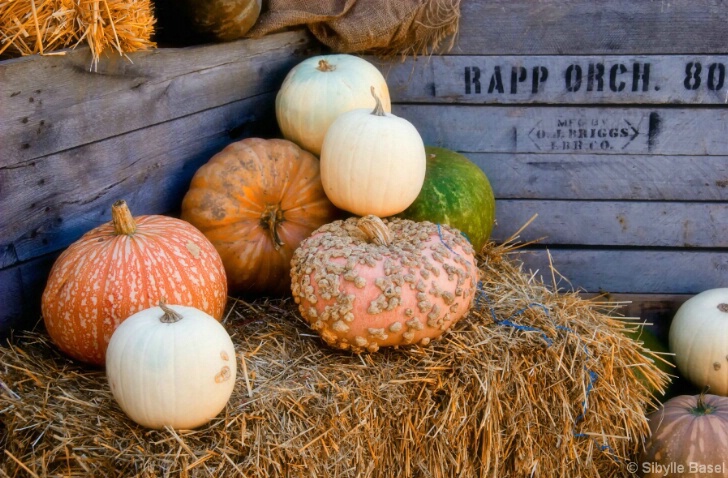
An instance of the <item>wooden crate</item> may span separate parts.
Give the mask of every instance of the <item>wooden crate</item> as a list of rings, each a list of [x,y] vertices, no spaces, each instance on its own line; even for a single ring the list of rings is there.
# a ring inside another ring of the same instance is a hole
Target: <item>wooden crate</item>
[[[728,287],[728,126],[725,106],[728,101],[728,6],[722,1],[695,0],[651,1],[571,0],[536,2],[529,0],[462,1],[462,23],[454,48],[443,54],[377,63],[389,81],[395,113],[413,121],[428,143],[461,151],[479,164],[490,177],[497,196],[496,239],[505,239],[537,213],[537,219],[520,234],[523,241],[544,238],[523,254],[526,265],[550,277],[549,260],[566,279],[558,285],[631,301],[624,313],[665,323],[684,298],[707,288]],[[0,63],[0,300],[0,334],[39,319],[39,298],[52,262],[59,252],[90,228],[108,220],[110,203],[124,197],[135,214],[174,214],[194,171],[225,144],[245,136],[276,134],[272,100],[286,72],[299,61],[319,51],[319,45],[303,32],[286,32],[262,39],[178,49],[162,49],[102,60],[96,73],[89,71],[90,55],[83,48],[60,56],[22,58]]]
[[[555,277],[561,288],[582,290],[592,294],[607,292],[613,300],[631,300],[623,312],[664,323],[688,296],[709,288],[728,287],[728,47],[728,6],[725,2],[697,1],[646,2],[586,1],[539,2],[507,1],[463,2],[461,29],[454,48],[445,54],[379,64],[390,85],[394,113],[412,121],[428,144],[459,150],[481,166],[491,180],[497,199],[497,222],[494,239],[507,239],[536,214],[536,218],[520,235],[522,241],[541,240],[522,255],[527,267],[539,271],[551,282],[550,262],[564,278]]]
[[[226,144],[246,136],[275,134],[274,97],[284,77],[292,67],[320,46],[302,32],[287,32],[252,41],[174,49],[161,49],[102,59],[96,71],[90,71],[91,57],[87,49],[72,50],[61,56],[36,56],[0,62],[0,291],[0,336],[13,328],[34,324],[39,318],[39,301],[50,267],[58,253],[90,229],[110,219],[110,205],[117,199],[126,199],[134,214],[175,214],[195,170]]]

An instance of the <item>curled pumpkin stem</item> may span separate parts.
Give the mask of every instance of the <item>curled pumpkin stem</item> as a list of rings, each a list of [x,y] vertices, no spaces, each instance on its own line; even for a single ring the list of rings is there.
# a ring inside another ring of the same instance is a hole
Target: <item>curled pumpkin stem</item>
[[[385,112],[381,101],[377,94],[376,94],[374,86],[371,86],[370,89],[371,93],[374,98],[376,102],[376,104],[374,110],[372,111],[372,115],[379,116],[385,116]]]
[[[387,246],[391,243],[393,238],[390,230],[386,224],[378,217],[374,215],[368,215],[359,219],[356,226],[363,232],[366,238],[367,242],[373,243],[377,245],[382,245]]]
[[[164,314],[160,317],[160,321],[164,323],[174,323],[179,321],[183,319],[182,315],[165,304],[164,299],[160,299],[158,306],[163,310]]]

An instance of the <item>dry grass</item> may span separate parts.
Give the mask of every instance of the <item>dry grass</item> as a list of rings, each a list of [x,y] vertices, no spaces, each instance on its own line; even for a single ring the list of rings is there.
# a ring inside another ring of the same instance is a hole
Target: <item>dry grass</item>
[[[99,59],[101,54],[109,50],[114,51],[121,55],[131,52],[155,46],[151,39],[154,29],[155,20],[151,0],[0,0],[0,56],[13,57],[22,55],[43,54],[51,54],[65,48],[72,48],[82,44],[88,45],[95,64]]]
[[[580,299],[575,293],[557,293],[520,269],[512,246],[488,246],[481,255],[482,291],[473,311],[438,341],[425,348],[412,347],[357,356],[330,349],[303,323],[292,300],[231,301],[225,324],[236,345],[239,362],[237,384],[226,411],[208,425],[193,431],[145,430],[128,420],[114,402],[102,371],[88,369],[58,354],[42,331],[19,334],[9,347],[0,349],[0,445],[6,455],[0,461],[0,476],[117,476],[376,477],[494,477],[527,476],[596,477],[629,476],[624,464],[635,456],[648,429],[644,413],[657,402],[635,371],[663,390],[669,378],[652,363],[653,356],[621,331],[635,324],[610,312],[610,305]]]

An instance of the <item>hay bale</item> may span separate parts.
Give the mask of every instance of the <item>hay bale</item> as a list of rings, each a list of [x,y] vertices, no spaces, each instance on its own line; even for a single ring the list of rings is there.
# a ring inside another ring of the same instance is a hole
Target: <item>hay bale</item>
[[[0,445],[6,453],[0,471],[8,475],[123,476],[222,476],[277,477],[289,476],[386,477],[628,476],[625,463],[634,459],[648,430],[645,413],[658,403],[634,371],[664,390],[668,377],[652,363],[653,356],[621,331],[634,325],[612,314],[611,306],[581,299],[574,293],[557,293],[521,270],[511,247],[488,245],[480,257],[482,291],[473,311],[440,339],[425,348],[414,347],[357,355],[330,349],[305,325],[291,299],[232,300],[224,323],[233,337],[240,363],[236,387],[224,413],[204,427],[193,431],[145,430],[126,418],[113,400],[101,370],[89,370],[59,354],[42,331],[21,334],[0,351]]]
[[[102,53],[110,49],[122,55],[131,52],[156,46],[151,40],[154,29],[155,19],[151,0],[0,0],[0,58],[37,54],[48,54],[64,48],[72,48],[85,42],[90,49],[94,62],[97,63]]]

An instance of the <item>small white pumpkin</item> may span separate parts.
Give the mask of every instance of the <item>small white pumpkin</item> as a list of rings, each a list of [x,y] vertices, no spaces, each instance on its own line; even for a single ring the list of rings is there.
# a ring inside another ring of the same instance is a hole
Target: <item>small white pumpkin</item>
[[[350,111],[339,116],[330,126],[325,136],[320,159],[322,185],[327,196],[336,207],[361,216],[372,215],[380,217],[387,217],[402,212],[413,203],[418,196],[424,183],[427,160],[424,143],[417,129],[407,120],[385,112],[373,86],[371,92],[377,102],[374,110],[362,108]]]
[[[145,309],[127,318],[113,333],[106,354],[106,375],[113,395],[120,407],[133,421],[148,428],[159,429],[168,426],[174,429],[193,429],[210,421],[224,409],[234,389],[237,368],[234,346],[228,333],[220,323],[203,311],[189,306],[159,304],[160,306]]]
[[[692,297],[680,306],[671,323],[669,334],[669,347],[671,352],[675,354],[675,361],[681,375],[701,388],[708,386],[711,393],[724,396],[728,396],[728,288],[717,288],[704,291]]]
[[[332,122],[342,113],[359,108],[372,108],[376,105],[369,92],[370,86],[374,85],[380,95],[382,106],[386,112],[391,112],[391,103],[386,82],[382,74],[374,65],[360,57],[346,54],[317,55],[307,59],[293,67],[286,76],[276,97],[276,116],[281,132],[285,138],[297,144],[303,149],[319,156],[325,134]]]

